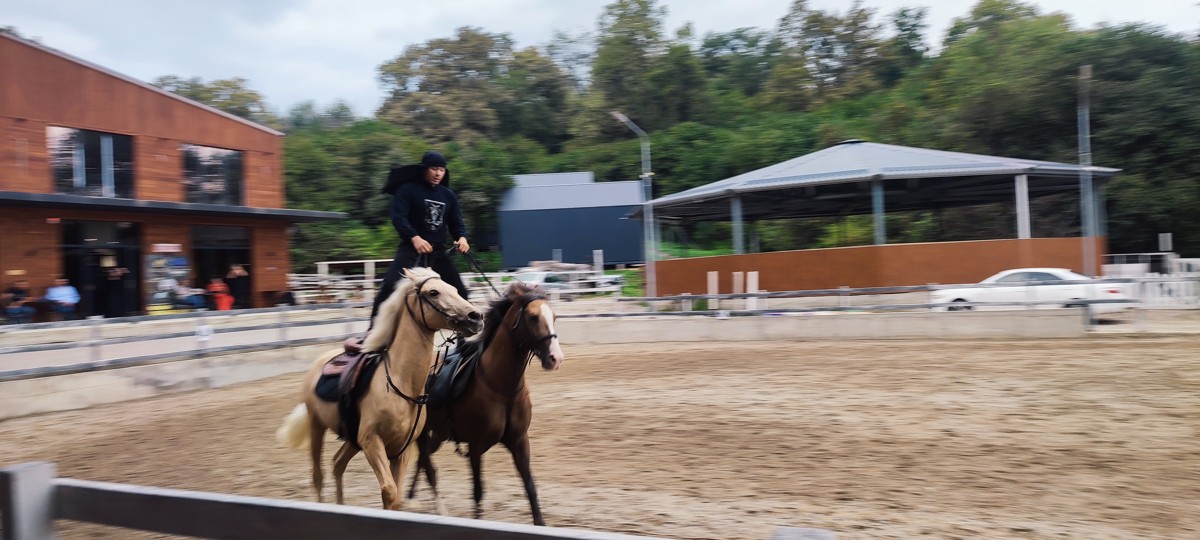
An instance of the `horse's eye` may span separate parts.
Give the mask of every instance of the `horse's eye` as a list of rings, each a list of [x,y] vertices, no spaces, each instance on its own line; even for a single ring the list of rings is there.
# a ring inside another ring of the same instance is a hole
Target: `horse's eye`
[[[531,322],[536,323],[539,321],[539,316],[535,314],[534,315],[530,315],[530,318]]]
[[[428,295],[431,297],[436,297],[440,295],[440,292],[435,289],[430,291],[429,290]]]

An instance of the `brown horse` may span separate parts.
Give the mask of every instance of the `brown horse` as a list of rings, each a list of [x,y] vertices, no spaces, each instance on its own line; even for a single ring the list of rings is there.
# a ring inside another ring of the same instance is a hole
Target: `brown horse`
[[[365,351],[387,350],[382,367],[373,374],[367,391],[358,404],[361,418],[356,443],[344,442],[335,455],[333,463],[337,503],[343,504],[343,474],[351,458],[361,450],[378,477],[384,509],[401,509],[403,476],[413,455],[413,440],[424,428],[423,404],[417,397],[423,394],[426,380],[434,360],[434,335],[440,329],[456,330],[470,335],[479,331],[483,322],[481,313],[431,270],[424,268],[406,270],[406,278],[381,306],[373,325],[374,329],[362,346]],[[323,501],[321,456],[325,430],[336,431],[339,421],[338,404],[321,400],[314,392],[323,366],[341,351],[336,349],[323,355],[315,361],[305,376],[301,404],[296,407],[276,434],[281,441],[294,448],[311,447],[312,479],[319,501]]]
[[[502,443],[510,452],[517,470],[523,480],[535,525],[544,525],[530,466],[530,449],[528,430],[532,416],[532,403],[524,375],[529,362],[535,354],[546,371],[558,369],[564,358],[555,329],[555,316],[543,291],[518,282],[509,288],[504,298],[494,302],[486,315],[484,329],[479,336],[459,346],[465,358],[482,349],[482,354],[462,395],[446,406],[431,409],[427,429],[418,440],[419,455],[417,468],[408,496],[414,497],[420,473],[423,468],[434,495],[438,513],[446,513],[437,492],[436,471],[430,457],[447,439],[468,444],[468,455],[472,471],[476,520],[480,518],[483,489],[481,473],[482,456],[497,443]]]

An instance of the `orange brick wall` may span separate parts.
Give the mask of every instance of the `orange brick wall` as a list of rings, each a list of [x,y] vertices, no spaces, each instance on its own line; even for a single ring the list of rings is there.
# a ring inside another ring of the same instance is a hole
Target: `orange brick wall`
[[[732,293],[732,272],[759,271],[759,289],[769,291],[826,289],[847,286],[851,288],[976,282],[1004,269],[1023,267],[1059,267],[1080,270],[1082,266],[1082,238],[1041,238],[1022,240],[1012,239],[1006,240],[865,246],[667,260],[655,264],[659,295],[702,294],[707,293],[707,271],[718,271],[720,293]],[[1106,238],[1096,238],[1096,269],[1100,268],[1106,244]]]

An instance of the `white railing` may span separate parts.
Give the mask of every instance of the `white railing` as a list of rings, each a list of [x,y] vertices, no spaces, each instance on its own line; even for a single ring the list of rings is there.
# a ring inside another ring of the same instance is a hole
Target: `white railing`
[[[54,538],[54,522],[61,519],[166,534],[201,538],[238,540],[287,539],[292,540],[342,538],[362,539],[433,538],[444,540],[538,540],[561,539],[596,540],[651,540],[651,537],[584,530],[487,521],[329,504],[272,499],[57,478],[55,465],[49,463],[28,463],[0,470],[0,512],[3,540],[50,540]],[[831,532],[812,529],[781,528],[772,538],[834,538]]]

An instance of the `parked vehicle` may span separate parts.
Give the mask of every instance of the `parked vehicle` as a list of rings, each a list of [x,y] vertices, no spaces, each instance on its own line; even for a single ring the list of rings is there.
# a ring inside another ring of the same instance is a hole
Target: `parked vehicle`
[[[518,273],[513,276],[513,280],[524,282],[533,285],[539,285],[545,290],[566,289],[571,287],[568,284],[570,280],[566,274],[547,271],[526,271]]]
[[[1056,303],[1039,305],[1034,307],[1072,307],[1081,306],[1080,300],[1129,300],[1121,283],[1089,283],[1092,278],[1062,268],[1022,268],[1002,271],[981,281],[978,287],[957,287],[932,291],[931,303],[944,304],[933,309],[950,311],[1002,309],[1025,309],[1019,305],[971,305],[977,303],[1052,301]],[[1131,307],[1132,303],[1091,303],[1091,311],[1096,314],[1111,313]]]

